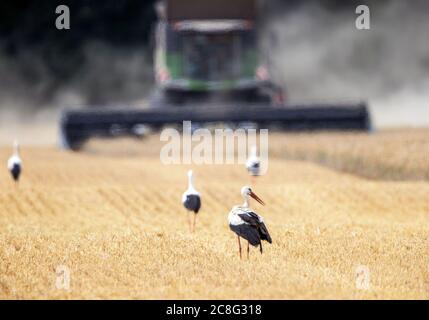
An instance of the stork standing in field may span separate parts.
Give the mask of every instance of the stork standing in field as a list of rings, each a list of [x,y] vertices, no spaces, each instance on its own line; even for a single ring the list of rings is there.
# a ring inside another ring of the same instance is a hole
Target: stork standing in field
[[[251,182],[253,183],[255,179],[255,177],[259,176],[260,172],[260,160],[258,156],[257,155],[257,148],[256,146],[252,146],[251,150],[251,154],[249,158],[247,159],[246,164],[247,171],[248,171],[251,177]]]
[[[15,182],[18,183],[19,179],[22,169],[22,160],[20,159],[19,152],[19,145],[17,141],[15,139],[14,146],[14,152],[12,156],[8,159],[7,166]]]
[[[198,213],[201,207],[201,197],[194,187],[193,182],[193,174],[192,170],[188,170],[188,189],[183,193],[182,198],[182,202],[184,206],[188,211],[193,212],[193,218],[189,217],[189,221],[190,231],[194,233],[196,221],[196,216]]]
[[[259,245],[261,254],[263,253],[262,240],[266,240],[267,242],[272,243],[272,239],[264,222],[263,218],[249,208],[249,197],[251,197],[263,205],[265,205],[263,201],[252,191],[250,187],[245,186],[240,190],[244,200],[243,205],[238,205],[233,207],[228,216],[228,220],[230,229],[237,234],[240,259],[242,258],[242,254],[240,237],[248,241],[247,248],[247,256],[249,259],[250,244],[255,247]]]

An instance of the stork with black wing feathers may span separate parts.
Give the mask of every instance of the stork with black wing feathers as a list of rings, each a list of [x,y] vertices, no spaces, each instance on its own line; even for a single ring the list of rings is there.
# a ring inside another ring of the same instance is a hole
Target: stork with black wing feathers
[[[251,197],[263,205],[265,204],[248,186],[244,186],[241,191],[244,201],[243,205],[238,205],[233,207],[228,216],[229,227],[237,235],[240,259],[242,258],[242,253],[240,237],[248,241],[247,250],[247,256],[249,259],[250,245],[257,247],[259,244],[261,255],[263,252],[262,243],[263,239],[272,244],[272,239],[264,222],[263,218],[249,208],[249,197]]]
[[[195,228],[196,220],[196,216],[198,213],[201,207],[201,197],[199,192],[194,188],[193,181],[193,174],[192,170],[188,170],[188,189],[183,193],[182,198],[182,202],[184,206],[189,212],[193,212],[193,219],[190,218],[189,223],[191,233],[192,232],[194,232]]]
[[[14,143],[14,151],[12,155],[8,160],[7,165],[8,169],[10,172],[14,181],[18,183],[20,175],[22,171],[22,161],[19,154],[19,144],[17,140],[15,140]]]
[[[252,146],[251,150],[251,154],[249,158],[247,159],[246,164],[246,168],[248,172],[251,177],[251,181],[254,182],[256,177],[260,175],[260,160],[257,154],[257,148],[256,146]]]

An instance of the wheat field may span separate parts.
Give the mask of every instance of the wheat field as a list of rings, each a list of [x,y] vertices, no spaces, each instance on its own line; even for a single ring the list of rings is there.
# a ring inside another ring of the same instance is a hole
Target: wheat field
[[[272,149],[272,155],[283,156],[289,159],[311,161],[325,165],[335,169],[361,175],[372,179],[395,180],[393,181],[407,180],[424,181],[429,179],[429,130],[424,128],[418,129],[393,129],[376,132],[372,134],[360,133],[336,133],[332,132],[313,134],[309,133],[289,134],[286,138],[279,136],[271,140],[277,141],[282,140],[283,144]]]
[[[227,214],[233,205],[241,203],[240,188],[250,181],[242,165],[206,166],[162,165],[159,160],[159,143],[156,137],[143,142],[122,141],[90,144],[85,153],[71,153],[48,147],[23,146],[24,172],[19,186],[12,183],[7,170],[0,170],[0,299],[9,299],[291,299],[429,299],[429,183],[422,181],[408,181],[372,180],[356,175],[333,170],[315,163],[287,159],[282,152],[287,145],[281,141],[294,141],[293,136],[275,136],[270,141],[271,154],[268,173],[256,181],[252,188],[266,203],[265,207],[251,202],[252,207],[264,217],[273,239],[273,245],[265,244],[263,256],[253,247],[249,260],[238,258],[236,238],[227,226]],[[186,172],[191,166],[195,173],[196,185],[204,200],[194,235],[189,233],[187,223],[188,217],[181,204],[181,195],[186,188]],[[0,147],[0,163],[5,163],[10,153],[10,147]],[[70,279],[69,286],[58,285],[64,275],[66,269]],[[384,145],[370,145],[382,154]],[[368,139],[357,135],[354,139]]]

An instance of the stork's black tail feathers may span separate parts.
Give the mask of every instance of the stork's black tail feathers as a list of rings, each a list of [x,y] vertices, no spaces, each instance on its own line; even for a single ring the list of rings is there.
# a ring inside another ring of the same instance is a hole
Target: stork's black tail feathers
[[[238,214],[239,217],[248,224],[244,229],[247,231],[243,233],[242,237],[246,239],[254,246],[260,245],[262,240],[266,240],[267,242],[272,243],[271,237],[265,224],[256,213],[252,212],[248,212],[245,214]],[[233,230],[234,231],[237,233],[237,231]],[[262,252],[262,246],[261,249]],[[240,231],[242,230],[237,230]]]
[[[18,182],[21,172],[21,168],[19,164],[14,164],[10,171],[13,178],[16,182]]]
[[[187,210],[192,211],[196,214],[198,213],[201,207],[201,199],[199,195],[195,194],[190,194],[186,196],[186,199],[183,203],[183,204]]]
[[[259,232],[261,240],[265,240],[271,244],[272,242],[271,236],[270,235],[264,223],[263,222],[259,224]],[[262,252],[262,245],[261,247],[261,254]]]

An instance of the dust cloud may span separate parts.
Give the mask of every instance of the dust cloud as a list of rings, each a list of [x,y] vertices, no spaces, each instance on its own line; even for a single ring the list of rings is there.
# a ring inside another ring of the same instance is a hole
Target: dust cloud
[[[151,59],[145,47],[139,47],[131,49],[114,48],[100,42],[90,42],[83,50],[83,60],[82,64],[77,65],[72,77],[65,80],[58,81],[58,75],[54,76],[43,62],[40,56],[25,53],[14,59],[7,58],[0,55],[0,74],[8,76],[0,78],[0,144],[8,144],[16,138],[23,144],[39,145],[57,143],[58,133],[58,122],[62,109],[73,107],[109,105],[140,105],[146,103],[146,99],[153,87]]]
[[[315,2],[300,6],[289,12],[277,14],[267,26],[264,39],[264,47],[269,48],[272,55],[269,61],[274,78],[286,88],[290,102],[329,102],[353,100],[368,100],[376,127],[415,126],[429,126],[429,2],[420,0],[410,2],[395,0],[380,2],[381,5],[369,5],[371,16],[371,30],[357,30],[355,26],[356,15],[353,5],[333,12]]]

